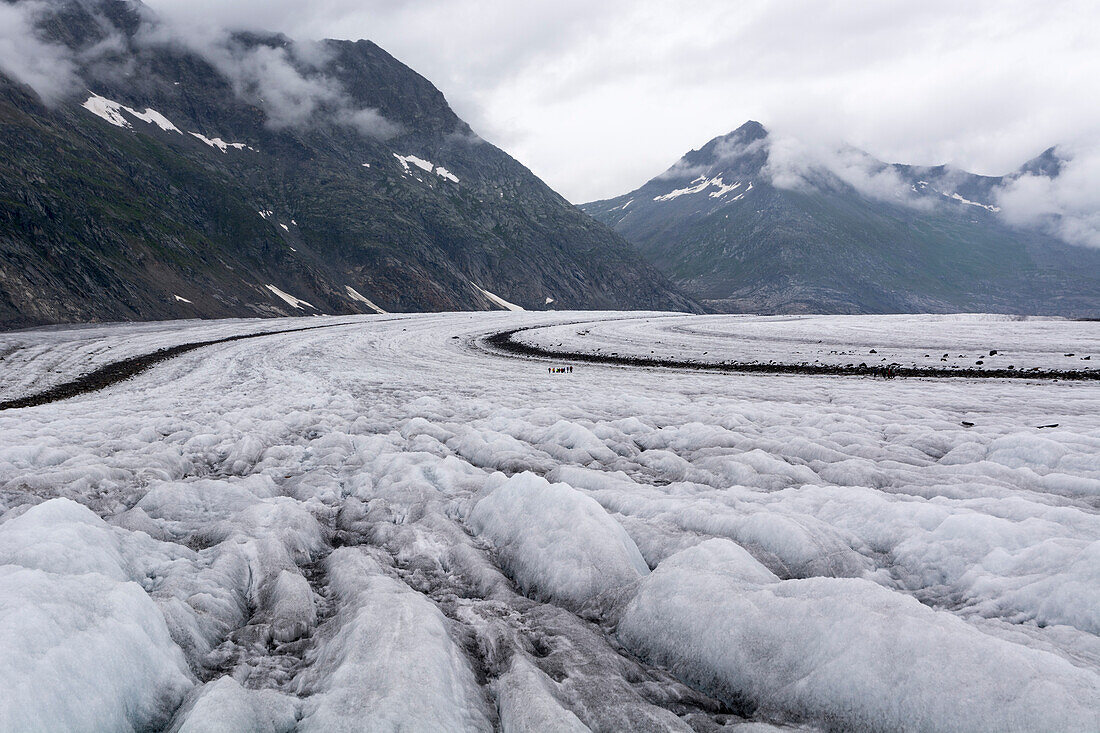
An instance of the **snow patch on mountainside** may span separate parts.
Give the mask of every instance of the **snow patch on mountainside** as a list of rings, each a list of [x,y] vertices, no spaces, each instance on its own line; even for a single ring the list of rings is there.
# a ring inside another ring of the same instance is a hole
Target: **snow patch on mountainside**
[[[433,174],[455,183],[459,183],[459,178],[453,174],[443,166],[437,166],[431,162],[413,155],[404,156],[394,153],[394,157],[399,161],[405,172],[411,172],[411,165]]]
[[[115,126],[132,129],[132,125],[121,113],[123,107],[122,105],[94,94],[80,106]]]
[[[414,165],[419,168],[431,173],[434,169],[434,165],[430,162],[413,155],[404,156],[394,153],[394,157],[398,160],[406,171],[410,170],[410,165]]]
[[[441,166],[437,166],[435,170],[436,175],[444,178],[454,183],[458,183],[460,179],[445,168]]]
[[[741,187],[742,182],[738,181],[729,185],[724,184],[722,177],[719,176],[711,182],[717,187],[716,191],[709,193],[710,198],[719,198]]]
[[[662,202],[671,201],[681,196],[699,193],[703,191],[710,186],[711,181],[704,176],[700,176],[692,182],[694,185],[679,189],[676,189],[668,193],[654,197],[653,201]]]
[[[943,195],[966,205],[978,207],[994,213],[999,212],[1001,209],[995,206],[969,200],[957,193],[952,193],[949,195],[945,193]]]
[[[163,130],[182,134],[182,131],[177,128],[174,124],[158,112],[149,108],[143,113],[138,113],[135,111],[127,109],[132,114],[139,119],[148,123],[154,124]]]
[[[731,184],[726,184],[721,176],[711,178],[701,175],[692,181],[692,185],[687,187],[674,190],[668,193],[654,197],[655,202],[667,202],[686,195],[691,195],[705,192],[713,186],[716,190],[709,193],[710,198],[720,198],[743,186],[743,181],[737,181]],[[632,201],[620,208],[625,209]],[[746,191],[752,188],[750,183]]]
[[[230,148],[238,150],[242,150],[247,149],[255,152],[255,149],[244,143],[236,142],[227,142],[219,137],[209,138],[197,132],[188,133],[209,146],[221,150],[224,154]]]
[[[93,93],[81,106],[85,109],[98,116],[115,126],[128,129],[133,129],[131,124],[121,112],[125,111],[135,118],[154,125],[164,130],[182,134],[181,130],[175,126],[172,122],[155,110],[147,108],[144,113],[139,111]]]
[[[753,184],[750,182],[748,186],[740,193],[731,200],[734,201],[739,201],[743,199],[747,193],[753,189]]]
[[[943,197],[965,205],[981,208],[993,213],[997,213],[1001,211],[1000,207],[979,202],[968,199],[956,192],[949,192],[941,190],[926,180],[918,180],[915,184],[910,186],[910,191],[914,193],[926,193],[928,189],[935,193],[939,194]]]
[[[264,286],[271,291],[275,295],[284,301],[292,307],[303,311],[302,305],[316,310],[315,306],[304,300],[295,297],[283,291],[271,283]]]
[[[363,303],[376,312],[380,314],[385,314],[386,312],[370,300],[361,294],[349,285],[345,285],[345,289],[349,297],[353,300]]]
[[[134,118],[156,126],[163,130],[180,134],[185,134],[176,125],[158,111],[148,108],[143,112],[139,112],[135,109],[93,93],[81,106],[85,109],[115,126],[126,129],[134,129],[124,112]],[[210,138],[198,132],[187,133],[207,145],[224,153],[231,149],[257,151],[245,143],[237,142],[228,142],[219,137]]]
[[[472,285],[485,297],[492,303],[505,310],[514,311],[524,311],[524,308],[508,301],[490,292],[471,282]]]

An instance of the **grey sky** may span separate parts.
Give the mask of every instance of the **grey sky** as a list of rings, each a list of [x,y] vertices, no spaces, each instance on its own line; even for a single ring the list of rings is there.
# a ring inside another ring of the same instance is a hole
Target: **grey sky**
[[[579,0],[236,0],[145,0],[160,14],[184,21],[277,30],[296,38],[370,38],[434,82],[479,134],[507,150],[569,199],[579,202],[623,193],[666,168],[684,152],[753,118],[779,131],[820,141],[848,141],[886,160],[927,164],[950,162],[980,173],[1002,174],[1053,143],[1094,144],[1100,132],[1100,107],[1095,100],[1100,61],[1092,35],[1100,23],[1100,4],[1089,1],[952,0],[767,2]]]

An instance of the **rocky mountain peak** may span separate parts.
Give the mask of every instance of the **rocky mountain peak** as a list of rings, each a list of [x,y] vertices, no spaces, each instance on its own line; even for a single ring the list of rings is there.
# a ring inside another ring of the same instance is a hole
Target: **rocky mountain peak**
[[[1002,212],[1001,194],[1019,175],[1058,176],[1066,160],[1052,147],[1008,177],[980,176],[955,167],[890,164],[852,146],[823,146],[770,135],[761,124],[750,122],[686,155],[670,169],[633,191],[611,199],[584,204],[581,209],[619,231],[677,284],[712,308],[732,312],[951,312],[975,310],[1084,316],[1100,314],[1100,250],[1071,245],[1045,231],[1016,222]]]
[[[768,132],[760,123],[750,120],[731,132],[714,138],[701,148],[688,153],[663,176],[666,178],[704,172],[711,174],[722,172],[747,175],[760,171],[766,163],[768,152],[767,148]]]
[[[1052,146],[1044,151],[1039,155],[1025,163],[1016,173],[1016,177],[1027,175],[1041,176],[1049,178],[1056,178],[1061,172],[1066,161],[1058,151],[1057,146]]]

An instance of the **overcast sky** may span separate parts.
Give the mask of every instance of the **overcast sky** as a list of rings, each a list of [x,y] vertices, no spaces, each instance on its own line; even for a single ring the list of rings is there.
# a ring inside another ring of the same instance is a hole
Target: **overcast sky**
[[[612,196],[635,188],[689,150],[754,118],[781,132],[824,142],[847,141],[889,161],[929,164],[951,162],[979,173],[1002,174],[1054,143],[1094,143],[1100,132],[1100,59],[1094,34],[1100,26],[1100,4],[1093,1],[941,0],[791,1],[463,0],[145,0],[162,15],[191,22],[276,30],[298,39],[339,38],[373,40],[441,88],[457,112],[485,138],[505,149],[574,203]]]

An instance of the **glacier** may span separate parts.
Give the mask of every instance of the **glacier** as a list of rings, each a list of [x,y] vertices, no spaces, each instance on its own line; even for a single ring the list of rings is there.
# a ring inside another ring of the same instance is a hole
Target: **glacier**
[[[1100,730],[1100,382],[1089,377],[1100,338],[1089,322],[997,316],[688,316],[676,313],[495,312],[327,317],[301,319],[163,322],[60,327],[0,334],[0,402],[33,394],[126,358],[184,344],[255,333],[267,335],[189,350],[125,381],[65,400],[0,412],[0,730],[331,731],[335,730],[672,731],[857,730],[877,731]],[[953,369],[983,362],[1080,373],[1073,379],[917,378],[719,373],[689,367],[729,361],[855,363],[873,360]],[[572,353],[675,358],[677,369],[574,361],[572,373],[547,373]],[[518,329],[515,339],[561,352],[561,359],[526,358],[494,350],[488,336]]]

